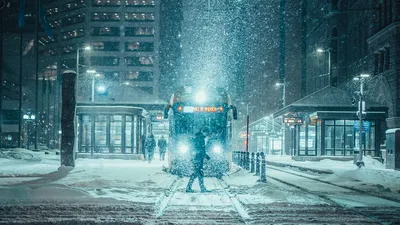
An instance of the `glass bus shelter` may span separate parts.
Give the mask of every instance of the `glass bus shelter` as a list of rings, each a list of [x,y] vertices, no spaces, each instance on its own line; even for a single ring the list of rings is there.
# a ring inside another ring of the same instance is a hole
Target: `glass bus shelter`
[[[142,138],[146,135],[148,119],[146,110],[142,108],[127,104],[122,105],[104,104],[105,105],[97,104],[78,104],[76,109],[78,134],[78,145],[77,152],[82,153],[101,154],[101,153],[132,154],[142,154]]]

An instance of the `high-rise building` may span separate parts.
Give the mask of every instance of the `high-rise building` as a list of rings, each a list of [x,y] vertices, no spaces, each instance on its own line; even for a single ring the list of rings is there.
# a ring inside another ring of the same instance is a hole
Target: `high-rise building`
[[[23,6],[13,0],[10,7],[2,9],[1,43],[2,87],[2,100],[0,104],[3,116],[0,121],[2,146],[13,146],[24,145],[28,140],[16,141],[29,136],[41,138],[41,140],[30,140],[33,142],[49,146],[49,142],[53,144],[59,135],[60,101],[60,83],[63,70],[79,70],[77,101],[98,103],[115,102],[128,102],[132,104],[137,103],[141,106],[148,105],[147,111],[158,111],[166,103],[158,100],[159,90],[159,31],[160,15],[159,17],[160,0],[67,0],[63,1],[49,0],[41,1],[25,1]],[[24,113],[35,114],[36,118],[28,133],[27,129],[29,122],[21,118]],[[21,22],[20,11],[24,17],[24,25],[22,29],[17,25]],[[96,89],[102,85],[109,89],[104,92]],[[87,70],[95,70],[95,74],[87,73]],[[85,50],[86,45],[91,47],[90,51]]]
[[[53,32],[53,37],[49,37],[47,32],[40,33],[39,44],[40,60],[42,65],[55,64],[61,69],[71,69],[76,70],[78,64],[80,87],[78,94],[88,101],[91,97],[90,88],[83,88],[90,84],[92,77],[96,74],[96,87],[99,82],[111,86],[124,84],[128,87],[136,87],[152,95],[158,96],[159,64],[158,56],[159,42],[159,1],[155,0],[83,0],[61,1],[47,0],[44,6],[46,10],[49,22]],[[87,69],[96,70],[95,74],[86,74]],[[90,52],[83,49],[87,46],[91,46]],[[76,59],[79,54],[79,60]]]

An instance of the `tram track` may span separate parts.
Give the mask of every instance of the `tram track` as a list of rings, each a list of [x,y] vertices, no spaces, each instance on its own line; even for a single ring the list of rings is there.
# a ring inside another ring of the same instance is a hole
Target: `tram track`
[[[300,185],[289,182],[271,175],[267,175],[267,178],[271,179],[284,184],[298,189],[304,192],[318,197],[324,200],[331,205],[338,208],[342,210],[344,209],[351,212],[355,215],[367,218],[375,224],[396,224],[400,223],[400,218],[397,214],[399,207],[380,207],[384,210],[377,210],[377,207],[349,207],[332,200],[332,196],[315,191],[305,188]],[[315,178],[310,177],[296,173],[276,168],[270,166],[267,168],[274,170],[284,173],[303,178],[335,187],[343,189],[360,194],[367,195],[396,203],[400,203],[397,199],[392,200],[391,198],[382,198],[381,196],[357,189],[335,184]]]
[[[156,213],[156,221],[161,223],[184,224],[224,224],[228,225],[241,224],[250,224],[246,222],[250,217],[237,198],[229,192],[229,186],[222,179],[212,178],[207,178],[206,182],[212,187],[211,192],[205,193],[201,193],[197,192],[193,193],[186,193],[182,178],[174,182],[167,197],[162,199],[158,210]],[[182,205],[182,199],[187,199],[191,201],[190,203]],[[211,201],[215,198],[215,202]]]
[[[272,169],[274,170],[283,172],[297,176],[305,178],[319,182],[334,186],[345,189],[357,192],[361,194],[369,195],[372,196],[390,201],[397,202],[395,203],[400,203],[400,199],[392,198],[388,196],[381,195],[369,192],[352,187],[350,187],[333,183],[328,181],[321,180],[317,178],[310,177],[306,175],[303,175],[295,172],[287,171],[289,170],[280,169],[277,167],[268,165],[267,168],[268,169]]]

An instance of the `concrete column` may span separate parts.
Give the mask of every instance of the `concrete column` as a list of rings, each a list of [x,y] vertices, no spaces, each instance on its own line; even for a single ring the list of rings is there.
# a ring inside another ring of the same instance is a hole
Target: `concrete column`
[[[76,138],[75,123],[76,101],[76,94],[75,90],[76,86],[76,72],[68,70],[63,73],[62,78],[62,107],[61,128],[62,132],[61,151],[61,165],[70,166],[75,167],[75,144]]]

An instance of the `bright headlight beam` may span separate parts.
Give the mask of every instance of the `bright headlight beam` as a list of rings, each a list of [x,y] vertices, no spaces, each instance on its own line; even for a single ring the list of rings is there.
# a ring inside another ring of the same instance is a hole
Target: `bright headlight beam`
[[[216,153],[221,153],[222,151],[221,147],[220,146],[216,146],[213,148],[213,152]]]
[[[188,146],[186,145],[181,145],[179,148],[180,153],[187,153],[188,151]]]
[[[196,95],[196,101],[199,103],[204,103],[206,100],[206,95],[204,91],[199,91]]]

